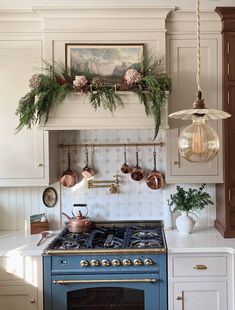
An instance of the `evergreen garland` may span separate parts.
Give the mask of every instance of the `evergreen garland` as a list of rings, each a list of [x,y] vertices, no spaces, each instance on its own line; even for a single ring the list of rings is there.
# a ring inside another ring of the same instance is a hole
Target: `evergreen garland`
[[[111,111],[111,113],[115,112],[118,105],[124,105],[118,91],[127,91],[134,92],[139,97],[140,103],[144,104],[146,115],[154,115],[155,125],[155,131],[154,140],[158,133],[161,122],[161,107],[165,104],[167,95],[171,90],[172,81],[166,74],[162,73],[161,68],[164,62],[155,58],[149,53],[143,59],[142,63],[136,65],[128,69],[123,77],[115,84],[105,80],[101,77],[87,72],[75,72],[74,70],[65,68],[65,66],[54,62],[51,64],[45,61],[45,74],[33,75],[30,81],[31,90],[26,95],[20,99],[16,113],[19,117],[19,124],[15,131],[19,132],[25,125],[28,128],[38,123],[47,122],[49,113],[52,107],[63,102],[66,96],[74,92],[83,93],[89,95],[88,99],[91,105],[96,109],[101,106]]]

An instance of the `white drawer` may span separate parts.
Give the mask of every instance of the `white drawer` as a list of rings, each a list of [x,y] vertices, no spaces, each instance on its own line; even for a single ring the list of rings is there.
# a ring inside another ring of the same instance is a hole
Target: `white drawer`
[[[187,277],[196,276],[200,277],[207,276],[226,276],[227,274],[227,257],[223,256],[196,256],[194,257],[174,257],[173,260],[173,276],[176,277]]]

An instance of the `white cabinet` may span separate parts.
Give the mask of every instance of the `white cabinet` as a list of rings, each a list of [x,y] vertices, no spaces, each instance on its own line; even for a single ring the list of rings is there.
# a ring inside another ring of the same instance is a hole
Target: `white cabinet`
[[[223,253],[206,253],[202,254],[195,253],[191,254],[168,254],[168,276],[169,290],[168,294],[169,310],[220,310],[233,310],[232,300],[233,292],[232,285],[233,281],[231,273],[232,271],[232,263],[231,256]]]
[[[194,282],[180,282],[174,284],[174,310],[208,310],[224,310],[228,309],[227,307],[226,292],[226,282]]]
[[[21,256],[16,254],[11,256],[5,257],[0,257],[0,309],[5,310],[43,310],[43,299],[42,278],[42,260],[41,256],[34,257],[28,256]]]
[[[8,286],[0,288],[0,309],[9,310],[15,310],[13,309],[22,310],[36,310],[38,309],[36,301],[37,301],[37,290],[35,287],[31,286]]]
[[[169,18],[168,26],[170,34],[167,37],[167,49],[168,69],[173,81],[173,90],[169,100],[169,113],[177,111],[191,108],[197,94],[196,73],[197,66],[196,45],[196,33],[192,30],[196,24],[195,15],[190,12],[173,12]],[[218,155],[214,160],[208,163],[191,163],[185,160],[178,152],[178,138],[181,130],[191,123],[188,121],[170,119],[170,129],[167,133],[167,162],[166,179],[167,183],[219,183],[223,182],[222,167],[222,145]],[[220,79],[221,73],[221,55],[220,22],[213,12],[202,12],[202,19],[201,50],[201,86],[205,103],[208,108],[221,109],[222,96],[221,95],[221,83]],[[221,121],[210,121],[210,125],[216,130],[221,141],[222,125]],[[208,20],[206,26],[203,24],[203,20]],[[204,27],[207,27],[207,33],[203,32]]]
[[[20,186],[47,185],[55,180],[50,180],[49,165],[49,138],[52,139],[47,132],[40,131],[35,127],[30,130],[26,129],[21,130],[19,133],[15,134],[15,129],[19,122],[18,118],[15,114],[18,105],[19,99],[29,91],[28,85],[28,81],[35,69],[41,67],[41,61],[42,53],[41,49],[42,43],[40,40],[2,40],[0,42],[0,108],[1,112],[0,117],[0,143],[1,147],[0,158],[0,186]]]

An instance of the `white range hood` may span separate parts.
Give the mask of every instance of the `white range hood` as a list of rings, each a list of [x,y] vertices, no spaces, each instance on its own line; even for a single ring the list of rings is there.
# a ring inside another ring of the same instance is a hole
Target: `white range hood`
[[[102,107],[98,107],[96,111],[91,105],[87,96],[79,94],[75,94],[68,96],[64,102],[54,107],[50,112],[48,121],[44,124],[40,124],[38,128],[45,130],[65,130],[100,129],[137,129],[141,128],[146,129],[153,129],[155,125],[153,116],[147,116],[145,112],[144,105],[140,103],[138,96],[129,92],[124,92],[120,95],[124,105],[118,105],[117,109],[113,114],[108,110],[107,110]],[[162,108],[161,119],[162,123],[160,128],[168,129],[167,118],[167,105]]]
[[[83,1],[77,6],[64,5],[57,6],[55,5],[51,6],[41,5],[33,7],[34,12],[38,13],[44,25],[44,40],[45,44],[44,53],[44,58],[59,61],[64,61],[65,57],[65,43],[86,44],[144,44],[145,50],[151,50],[156,57],[165,58],[166,54],[166,20],[168,13],[174,9],[174,7],[161,7],[153,0],[148,0],[144,2],[128,0],[117,3],[113,1],[103,1],[95,1]],[[99,108],[96,112],[84,95],[74,95],[67,97],[63,104],[58,104],[50,113],[47,124],[41,124],[40,128],[44,130],[72,130],[81,129],[148,128],[155,128],[154,120],[151,116],[147,117],[144,109],[144,105],[140,103],[137,95],[130,93],[123,93],[121,96],[124,103],[124,107],[120,106],[113,116],[110,111]],[[162,110],[162,124],[161,128],[167,128],[167,105]]]

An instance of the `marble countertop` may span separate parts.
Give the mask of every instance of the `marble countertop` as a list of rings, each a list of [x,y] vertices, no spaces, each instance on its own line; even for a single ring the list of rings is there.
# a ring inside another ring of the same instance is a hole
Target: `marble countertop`
[[[38,241],[41,239],[41,234],[30,234],[30,232],[22,230],[17,230],[15,231],[0,231],[0,256],[22,255],[23,256],[39,256],[43,253],[42,252],[47,245],[49,243],[50,243],[53,238],[53,237],[44,240],[40,246],[37,246]],[[56,235],[57,233],[55,230],[54,234]]]
[[[218,231],[214,228],[204,228],[200,227],[198,228],[194,228],[192,234],[188,235],[181,234],[176,230],[167,231],[165,232],[168,250],[169,253],[191,253],[214,252],[235,253],[235,238],[223,238]],[[41,237],[40,233],[31,235],[29,232],[25,232],[23,229],[19,231],[0,231],[0,256],[8,256],[16,254],[20,255],[29,256],[40,256],[45,248],[52,239],[53,237],[46,240],[38,247],[37,244]],[[55,237],[60,231],[54,231]]]
[[[169,253],[186,253],[207,252],[220,252],[235,253],[235,238],[223,238],[219,232],[215,228],[201,227],[196,227],[191,234],[188,235],[179,233],[177,229],[165,232],[168,250]]]

